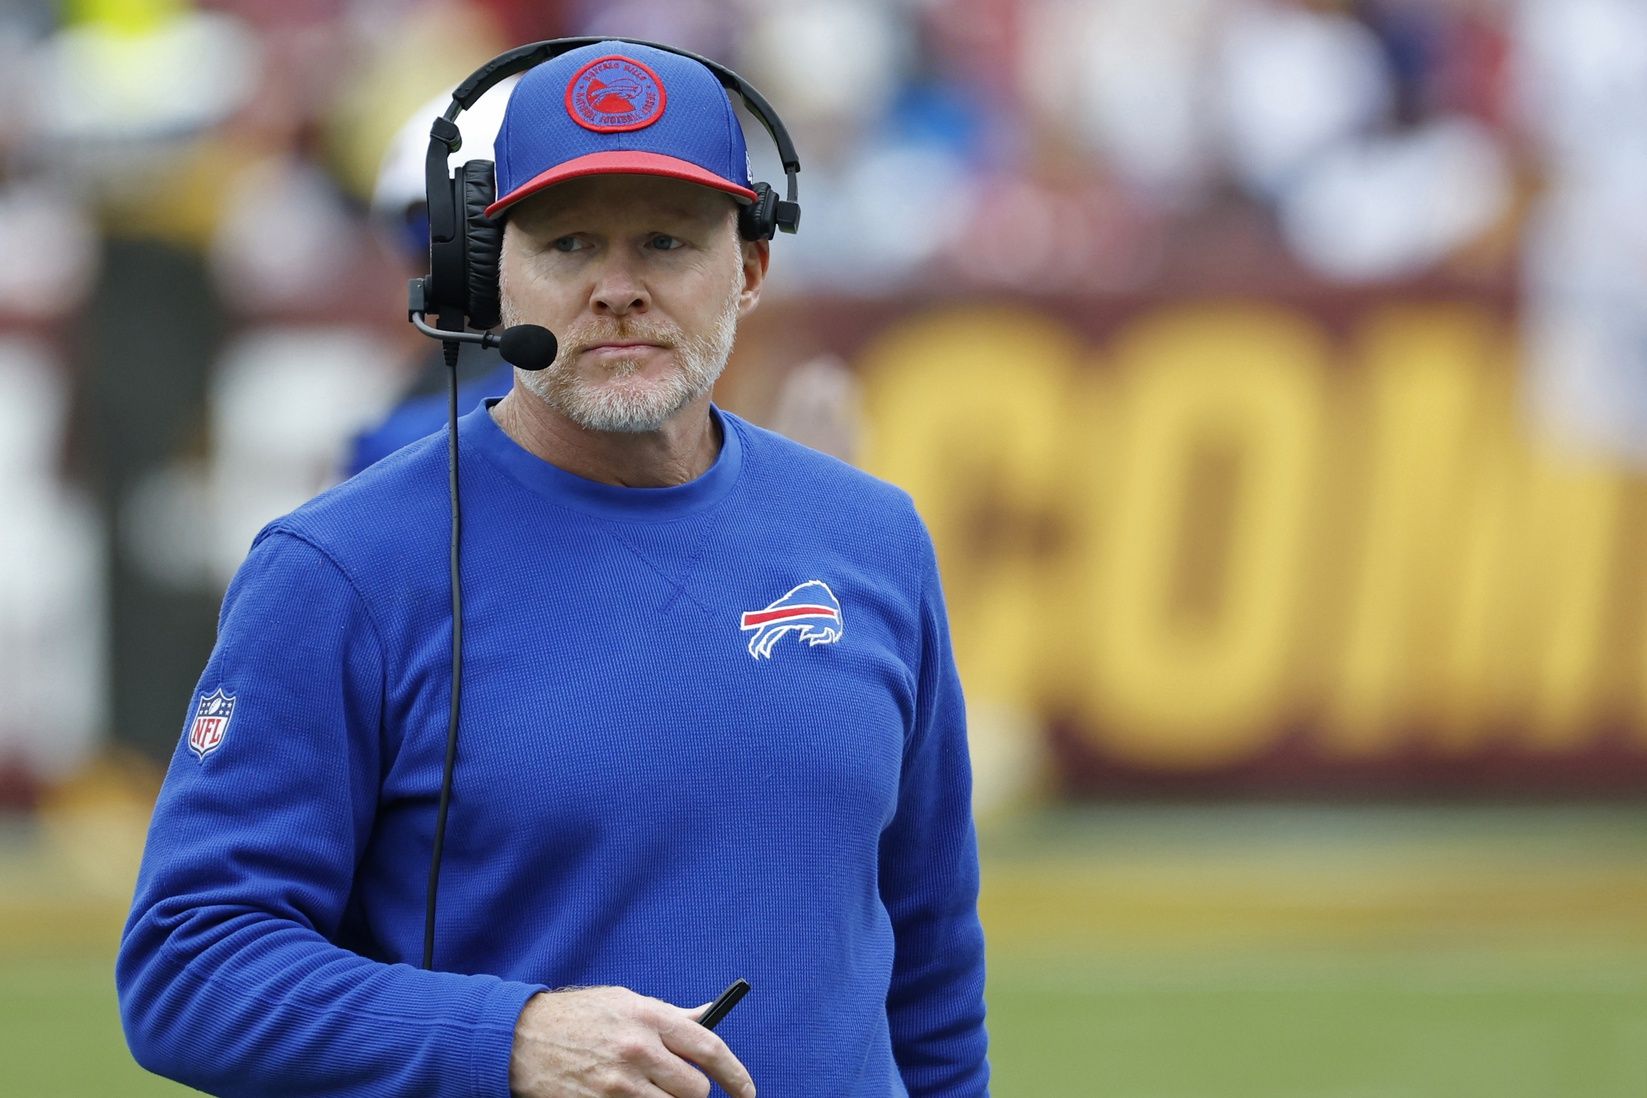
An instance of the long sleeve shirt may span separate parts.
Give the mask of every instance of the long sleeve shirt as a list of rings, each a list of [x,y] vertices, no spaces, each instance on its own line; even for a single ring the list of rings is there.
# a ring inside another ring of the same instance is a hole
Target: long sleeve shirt
[[[631,489],[581,479],[531,455],[500,430],[485,404],[461,420],[464,625],[460,736],[440,884],[433,972],[420,969],[425,899],[452,693],[445,439],[418,441],[266,527],[225,596],[216,645],[194,695],[157,805],[116,969],[123,1021],[134,1056],[150,1069],[219,1095],[506,1095],[513,1028],[526,999],[545,988],[610,984],[691,1006],[741,975],[754,990],[717,1030],[766,1093],[817,1098],[986,1095],[988,1086],[977,865],[963,705],[930,538],[904,492],[715,409],[721,452],[708,472],[681,487]]]

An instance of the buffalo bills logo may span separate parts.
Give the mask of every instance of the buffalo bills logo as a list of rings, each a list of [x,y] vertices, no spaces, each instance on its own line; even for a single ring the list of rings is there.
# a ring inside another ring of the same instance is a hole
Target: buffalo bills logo
[[[754,632],[748,643],[749,654],[756,659],[769,658],[775,645],[784,635],[795,632],[799,641],[809,646],[836,643],[844,633],[844,627],[840,604],[828,586],[820,580],[810,580],[795,587],[779,599],[760,610],[744,612],[741,616],[740,630]]]
[[[579,125],[597,132],[616,132],[639,129],[651,124],[663,113],[666,97],[662,83],[650,68],[629,58],[613,55],[598,59],[586,65],[574,75],[567,87],[566,106],[569,114]]]
[[[235,697],[218,688],[211,695],[202,695],[197,706],[188,737],[188,746],[202,760],[220,746],[227,731],[235,706]]]

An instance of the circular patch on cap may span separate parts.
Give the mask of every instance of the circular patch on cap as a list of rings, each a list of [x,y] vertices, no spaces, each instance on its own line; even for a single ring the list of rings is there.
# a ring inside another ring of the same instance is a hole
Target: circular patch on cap
[[[655,122],[664,111],[666,96],[662,82],[649,67],[632,59],[617,55],[609,55],[588,63],[573,76],[567,87],[566,104],[568,112],[579,125],[596,132],[617,132],[641,129]]]

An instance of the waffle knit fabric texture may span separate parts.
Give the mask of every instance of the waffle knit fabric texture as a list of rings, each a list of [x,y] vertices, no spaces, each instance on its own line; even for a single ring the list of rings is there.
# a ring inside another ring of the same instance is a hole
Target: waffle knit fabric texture
[[[904,492],[716,409],[724,444],[711,470],[684,486],[633,490],[581,479],[536,458],[498,429],[485,403],[462,418],[464,665],[460,743],[441,877],[434,971],[421,971],[424,903],[450,703],[449,529],[444,435],[414,443],[265,528],[224,598],[218,633],[157,804],[116,971],[126,1038],[143,1066],[220,1095],[507,1095],[513,1028],[526,999],[544,988],[611,984],[693,1007],[742,976],[754,989],[717,1029],[766,1095],[825,1098],[987,1094],[983,949],[962,700],[930,538]],[[759,655],[746,621],[814,579],[839,599],[837,638],[812,644],[794,628]],[[216,748],[199,754],[188,743],[202,699],[221,691],[234,705]]]

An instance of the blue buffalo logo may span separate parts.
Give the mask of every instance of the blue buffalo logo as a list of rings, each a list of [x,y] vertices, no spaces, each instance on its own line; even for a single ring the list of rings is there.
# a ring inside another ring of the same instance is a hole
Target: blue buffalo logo
[[[818,580],[810,580],[799,585],[761,610],[743,612],[739,629],[754,632],[748,643],[749,654],[756,659],[770,658],[774,647],[782,637],[795,632],[798,641],[809,646],[836,643],[844,633],[844,627],[840,603],[826,584]]]

